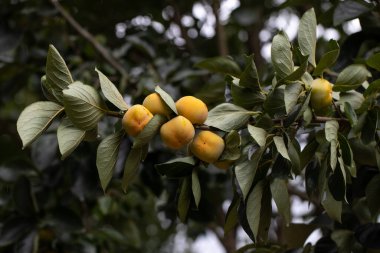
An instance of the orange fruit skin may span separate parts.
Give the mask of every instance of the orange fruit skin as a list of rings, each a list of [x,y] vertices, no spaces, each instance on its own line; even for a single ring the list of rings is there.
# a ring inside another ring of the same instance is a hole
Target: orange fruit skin
[[[169,116],[171,112],[170,108],[168,107],[162,99],[159,94],[155,93],[152,93],[146,97],[143,102],[142,105],[148,109],[153,115],[158,114],[164,115],[165,116]]]
[[[170,148],[175,150],[180,149],[190,143],[193,138],[195,134],[195,129],[191,122],[186,118],[182,116],[177,116],[167,122],[161,126],[160,131],[160,135],[162,140],[166,146]]]
[[[204,130],[198,133],[191,144],[190,149],[193,154],[201,160],[208,163],[212,163],[216,162],[222,153],[225,147],[224,140],[218,135],[210,131]]]
[[[203,101],[192,96],[187,96],[180,98],[176,103],[176,108],[178,112],[178,114],[183,116],[190,120],[193,124],[197,124],[199,125],[203,124],[206,120],[208,116],[208,110],[206,105]]]
[[[153,116],[151,112],[146,108],[142,105],[136,104],[129,108],[125,114],[124,115],[122,121],[122,125],[127,134],[133,137],[137,136],[144,128],[147,123],[151,120]]]
[[[332,97],[332,84],[328,81],[324,79],[320,78],[314,79],[311,85],[311,95],[310,100],[311,106],[316,114],[323,114],[323,112],[328,110],[329,106],[331,106],[333,98]]]

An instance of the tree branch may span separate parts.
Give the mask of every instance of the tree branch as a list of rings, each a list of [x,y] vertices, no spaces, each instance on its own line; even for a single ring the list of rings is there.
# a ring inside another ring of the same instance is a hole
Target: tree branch
[[[95,48],[106,61],[122,75],[121,81],[121,85],[120,89],[123,91],[125,88],[127,81],[128,74],[127,72],[118,60],[114,57],[112,55],[105,47],[98,43],[94,36],[91,34],[76,21],[70,13],[65,10],[58,0],[50,0],[54,6],[68,23],[84,38]]]
[[[337,118],[329,117],[315,116],[315,119],[311,122],[316,123],[324,123],[331,120],[341,121],[348,122],[348,119],[344,118]]]
[[[216,24],[216,32],[218,45],[219,53],[222,56],[228,55],[229,52],[228,51],[227,41],[225,32],[224,27],[220,22],[219,12],[220,6],[220,1],[218,0],[213,0],[212,5],[213,15],[214,13]]]

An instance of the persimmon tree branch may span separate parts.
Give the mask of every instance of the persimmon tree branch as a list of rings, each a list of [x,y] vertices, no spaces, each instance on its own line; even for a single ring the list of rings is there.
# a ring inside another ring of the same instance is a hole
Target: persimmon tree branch
[[[109,50],[99,43],[91,33],[90,33],[76,21],[70,13],[64,9],[64,7],[60,4],[58,0],[50,0],[53,5],[56,9],[71,26],[85,39],[94,47],[107,62],[121,74],[121,81],[120,88],[123,92],[127,84],[128,73],[127,72],[119,61],[113,56]]]
[[[220,1],[218,0],[213,0],[212,3],[212,7],[213,13],[215,17],[216,32],[217,40],[218,44],[219,54],[223,56],[228,55],[229,52],[228,51],[227,41],[225,32],[224,27],[220,22],[220,17],[219,13],[220,5]]]

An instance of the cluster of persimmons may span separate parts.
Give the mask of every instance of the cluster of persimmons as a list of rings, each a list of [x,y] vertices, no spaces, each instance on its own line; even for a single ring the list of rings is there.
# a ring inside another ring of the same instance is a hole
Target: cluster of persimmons
[[[124,115],[122,121],[122,125],[129,136],[136,137],[142,131],[155,114],[160,114],[170,119],[160,127],[160,137],[164,144],[171,149],[176,150],[188,147],[190,153],[206,163],[211,163],[220,168],[228,168],[230,163],[217,161],[225,149],[225,142],[218,134],[208,130],[202,130],[196,131],[194,126],[200,126],[204,124],[208,116],[208,109],[205,103],[201,100],[192,96],[185,96],[179,99],[175,104],[178,115],[171,118],[172,111],[163,100],[158,93],[152,93],[145,98],[142,104],[136,104],[130,107]]]

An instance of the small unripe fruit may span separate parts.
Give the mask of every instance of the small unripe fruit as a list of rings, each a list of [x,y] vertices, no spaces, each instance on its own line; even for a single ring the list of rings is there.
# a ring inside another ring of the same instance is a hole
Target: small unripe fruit
[[[138,135],[144,128],[147,123],[151,120],[153,116],[149,110],[143,106],[138,104],[136,104],[129,108],[125,114],[124,115],[122,121],[122,125],[125,130],[128,134],[129,135],[134,137]]]
[[[210,131],[204,130],[205,131],[200,131],[196,136],[190,146],[190,149],[193,154],[201,160],[205,162],[212,163],[216,162],[222,153],[225,147],[225,144],[223,139],[218,135]]]
[[[324,79],[319,78],[314,80],[313,81],[311,85],[311,95],[310,100],[311,106],[316,114],[323,114],[323,112],[328,110],[329,107],[332,103],[332,84],[328,81]]]
[[[142,105],[148,109],[153,115],[158,114],[169,116],[171,112],[171,110],[170,109],[162,99],[159,94],[155,93],[152,93],[145,98]]]
[[[167,122],[161,126],[160,131],[160,135],[163,142],[170,148],[175,149],[179,149],[190,143],[194,136],[195,130],[191,122],[186,118],[182,116],[177,116]]]
[[[176,103],[176,108],[178,112],[178,114],[183,116],[190,120],[193,124],[202,124],[206,121],[208,114],[208,110],[206,105],[203,101],[192,96],[186,96],[179,99]]]

